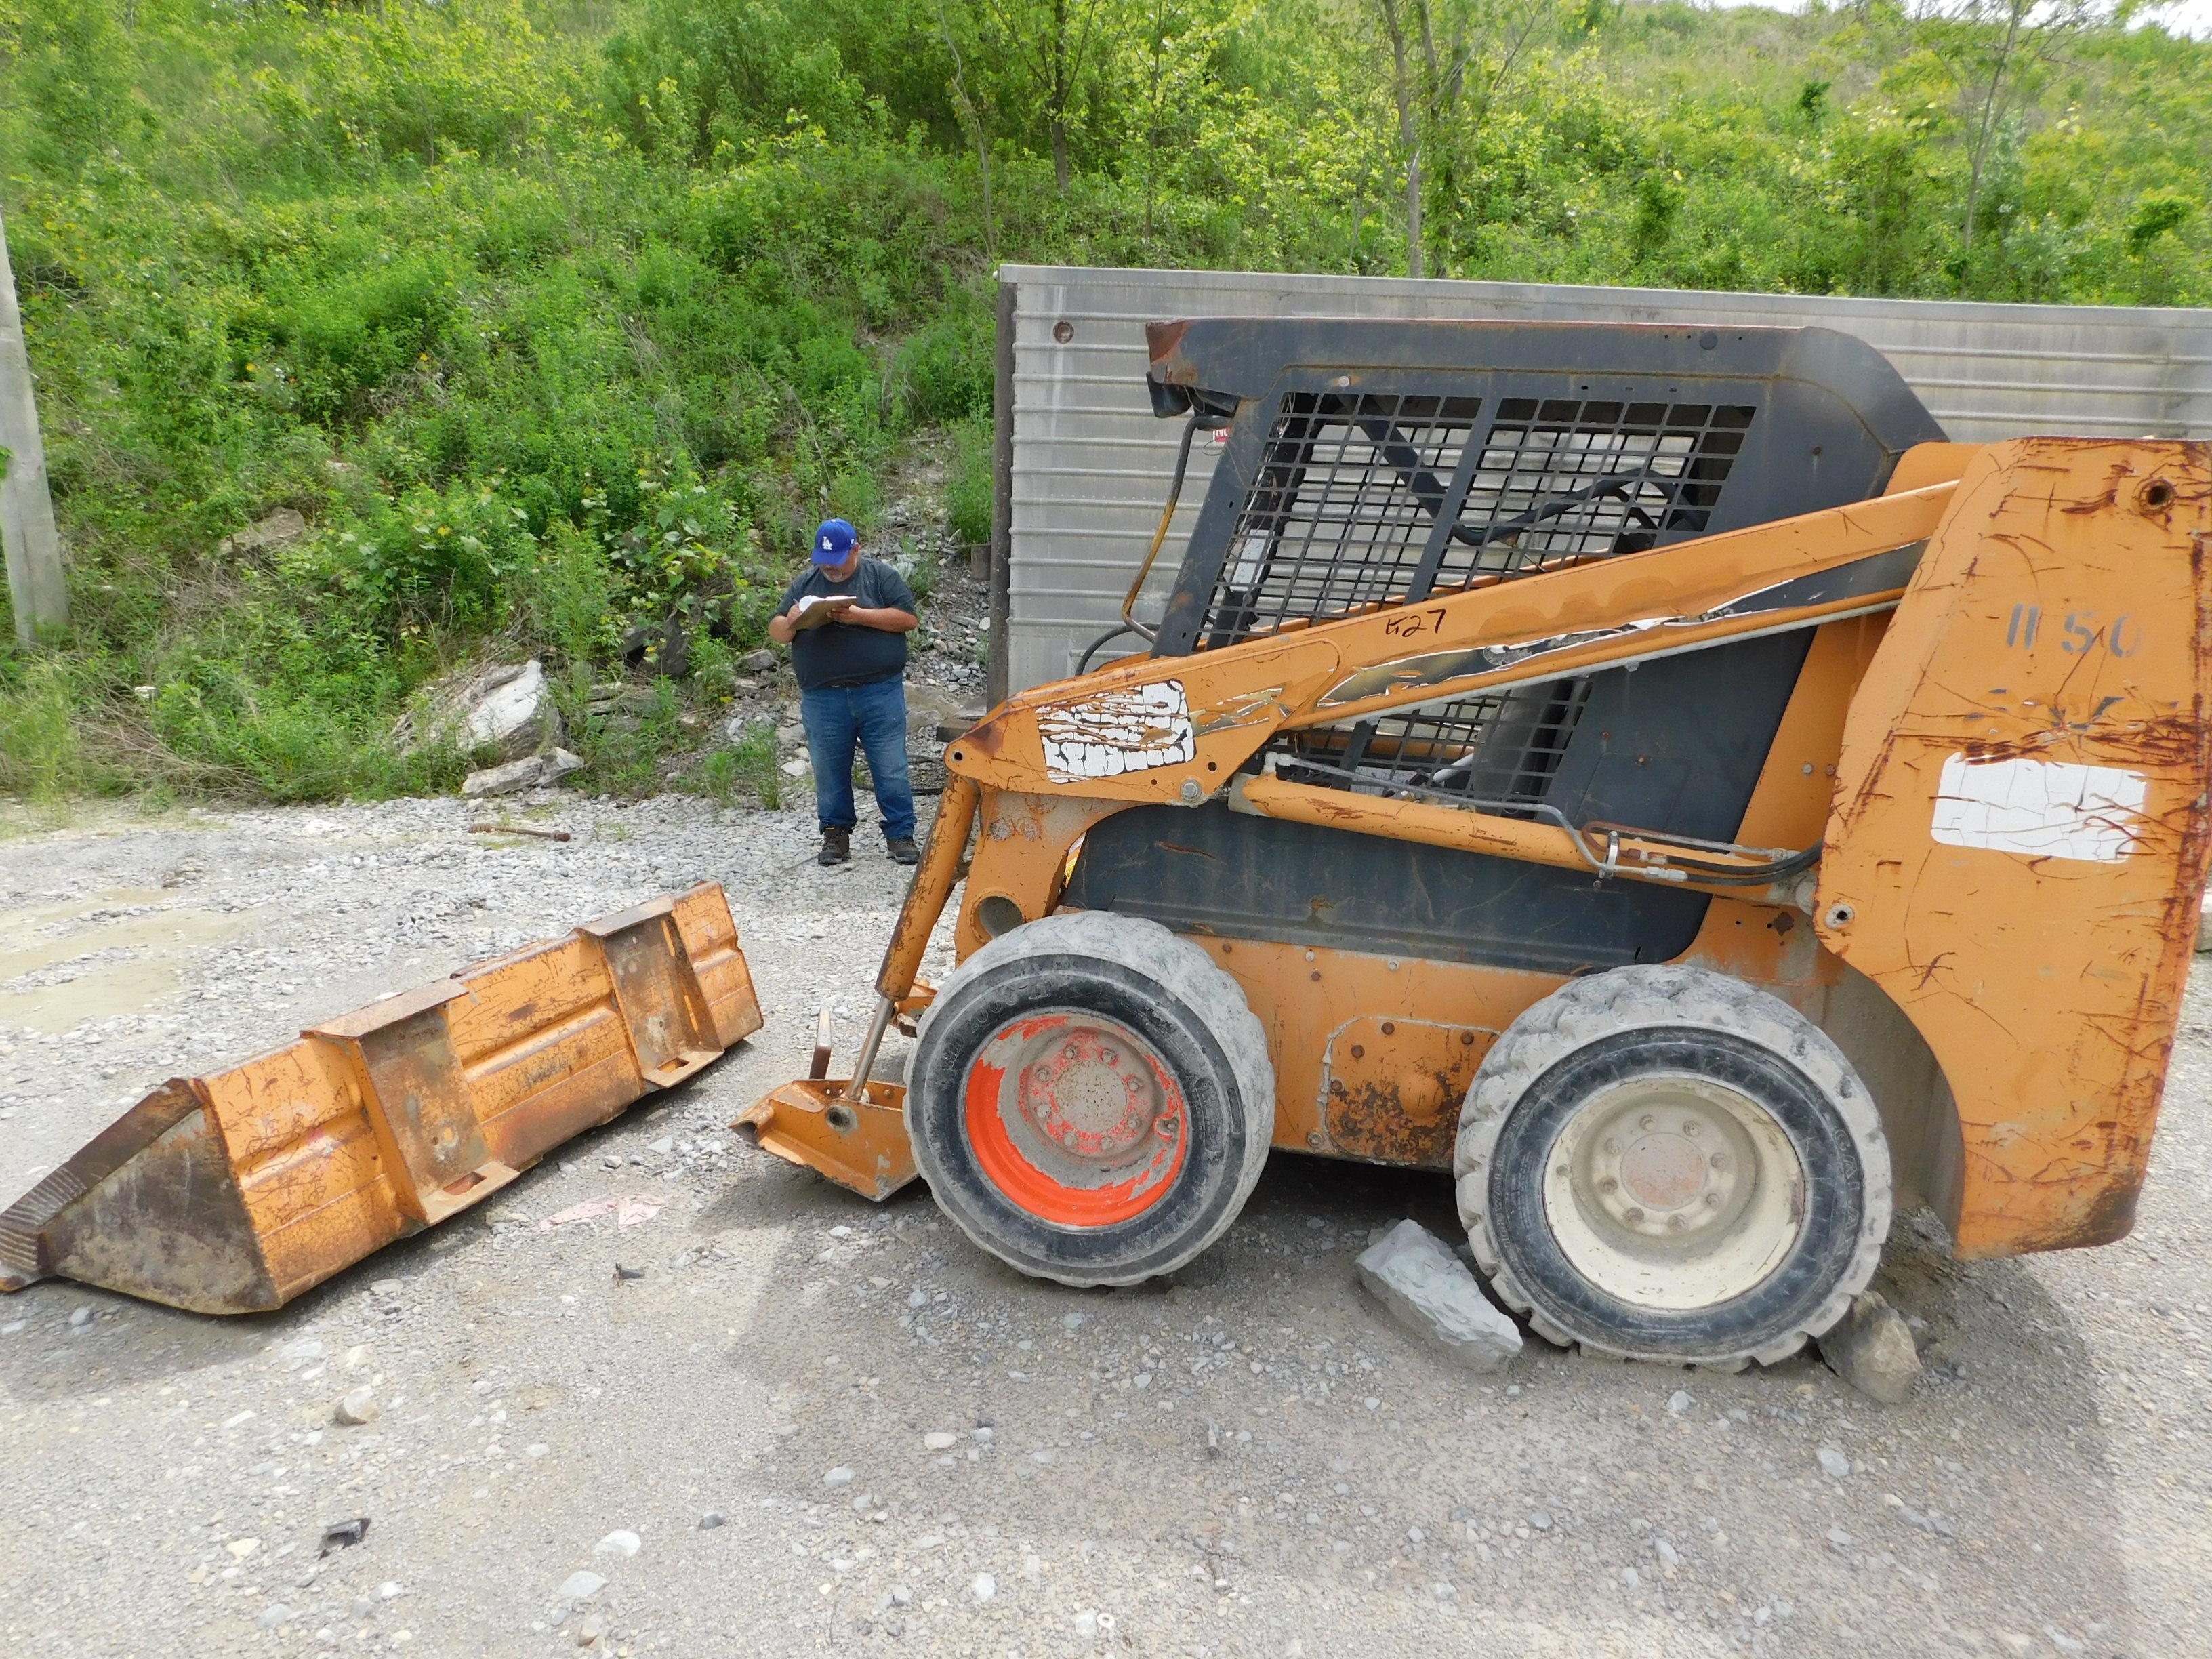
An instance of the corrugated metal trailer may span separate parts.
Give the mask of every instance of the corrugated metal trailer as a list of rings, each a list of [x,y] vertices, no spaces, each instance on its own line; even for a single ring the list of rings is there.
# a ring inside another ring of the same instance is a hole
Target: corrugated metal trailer
[[[993,550],[993,696],[1067,676],[1084,646],[1110,623],[1152,534],[1173,465],[1179,427],[1153,416],[1146,390],[1146,322],[1198,316],[1316,316],[1817,325],[1859,337],[1884,352],[1954,439],[1972,442],[2053,432],[2104,437],[2212,437],[2212,310],[2032,306],[1260,273],[1008,265],[1000,269],[995,544]],[[1204,443],[1195,448],[1157,591],[1140,614],[1157,607],[1206,492],[1218,448]]]

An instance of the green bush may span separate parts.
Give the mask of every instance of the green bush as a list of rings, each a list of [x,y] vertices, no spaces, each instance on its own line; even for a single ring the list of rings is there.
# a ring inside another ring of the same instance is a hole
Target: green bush
[[[78,715],[76,678],[65,660],[52,658],[30,663],[19,685],[0,686],[0,791],[33,800],[45,800],[82,791],[88,782],[76,719]]]

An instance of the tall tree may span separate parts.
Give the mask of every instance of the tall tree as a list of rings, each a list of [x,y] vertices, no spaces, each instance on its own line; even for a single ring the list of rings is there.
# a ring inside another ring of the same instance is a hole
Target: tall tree
[[[1229,35],[1250,20],[1254,0],[1121,0],[1109,76],[1109,105],[1120,118],[1124,172],[1133,166],[1142,176],[1145,194],[1143,234],[1148,240],[1155,234],[1158,204],[1164,181],[1188,177],[1190,150],[1208,112],[1218,112],[1222,88],[1212,82],[1216,59]]]
[[[2107,20],[2112,8],[2101,0],[1926,0],[1921,31],[1929,50],[1943,67],[1954,87],[1967,149],[1969,173],[1961,225],[1961,248],[1971,257],[1978,230],[1984,190],[1997,142],[2022,102],[2059,56],[2069,36]]]
[[[1415,278],[1425,275],[1429,160],[1449,142],[1471,142],[1497,96],[1553,22],[1558,0],[1373,0],[1385,48],[1398,131],[1404,187],[1407,272]]]
[[[966,62],[942,0],[938,0],[938,19],[943,40],[952,62],[951,88],[962,129],[971,139],[978,161],[984,221],[986,264],[996,267],[995,215],[993,198],[990,140],[983,115],[969,88]]]
[[[1057,188],[1064,194],[1072,180],[1070,131],[1079,100],[1094,65],[1094,55],[1101,33],[1105,0],[987,0],[988,15],[1003,43],[1005,56],[1030,85],[1050,146]]]

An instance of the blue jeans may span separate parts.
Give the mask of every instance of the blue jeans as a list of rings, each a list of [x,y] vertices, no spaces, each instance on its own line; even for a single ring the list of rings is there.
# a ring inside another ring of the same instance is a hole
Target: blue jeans
[[[909,840],[915,836],[915,817],[908,771],[906,703],[901,676],[865,685],[805,690],[801,692],[802,716],[815,777],[819,827],[851,830],[857,823],[851,777],[856,739],[866,753],[886,842]]]

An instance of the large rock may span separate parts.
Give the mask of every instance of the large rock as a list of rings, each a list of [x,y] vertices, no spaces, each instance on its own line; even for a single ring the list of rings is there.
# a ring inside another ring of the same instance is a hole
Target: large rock
[[[561,717],[551,698],[543,665],[532,658],[518,663],[495,665],[450,676],[433,686],[395,729],[394,738],[404,750],[444,737],[471,750],[490,747],[501,763],[514,762],[559,743],[565,734]]]
[[[218,545],[218,553],[224,556],[247,556],[285,546],[299,540],[307,532],[307,521],[300,513],[289,507],[280,508],[263,519],[223,539]]]
[[[1473,1275],[1451,1249],[1412,1219],[1401,1222],[1357,1260],[1361,1282],[1402,1326],[1464,1367],[1481,1373],[1499,1370],[1521,1352],[1522,1336],[1515,1322],[1489,1303]]]
[[[464,737],[469,747],[495,746],[503,758],[512,758],[534,750],[562,736],[559,718],[550,700],[543,665],[532,658],[520,664],[495,666],[481,674],[465,696],[460,708]]]
[[[1817,1340],[1823,1358],[1836,1373],[1860,1392],[1887,1404],[1904,1404],[1911,1395],[1922,1374],[1922,1364],[1910,1329],[1902,1316],[1876,1291],[1860,1293],[1844,1319]]]
[[[530,788],[556,785],[586,764],[580,756],[558,746],[544,755],[532,755],[499,766],[470,772],[463,782],[463,795],[471,798],[482,798],[518,793]]]

